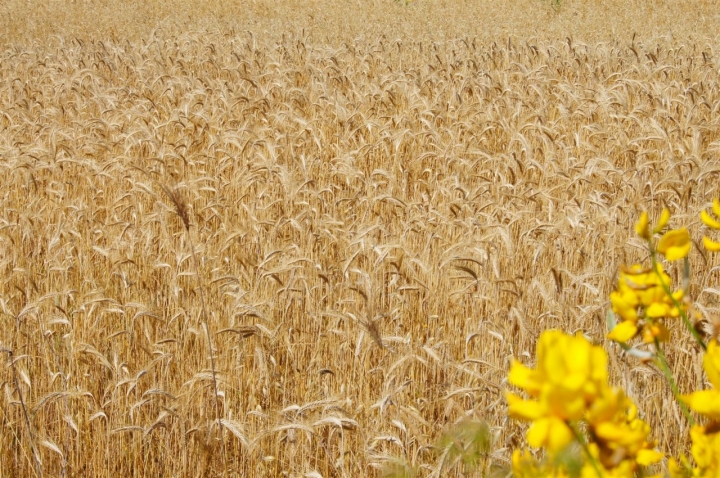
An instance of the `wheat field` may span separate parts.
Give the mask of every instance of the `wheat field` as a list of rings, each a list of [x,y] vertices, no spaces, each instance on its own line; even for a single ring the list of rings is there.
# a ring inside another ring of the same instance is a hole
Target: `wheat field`
[[[656,217],[664,206],[673,211],[673,224],[694,226],[693,240],[700,239],[698,212],[717,196],[720,173],[720,94],[717,26],[720,20],[712,2],[689,2],[681,9],[667,2],[562,3],[559,9],[541,1],[498,2],[286,2],[127,2],[123,10],[100,0],[88,2],[4,1],[0,7],[0,271],[0,476],[168,476],[348,477],[377,476],[396,459],[423,476],[463,476],[464,468],[437,444],[444,431],[469,418],[488,422],[494,442],[482,470],[503,470],[513,450],[524,445],[525,425],[506,418],[505,379],[512,357],[531,363],[538,334],[549,328],[583,332],[610,351],[612,379],[636,400],[663,452],[673,457],[687,450],[687,426],[660,372],[605,341],[607,301],[621,266],[647,258],[631,227],[643,209]],[[709,331],[718,316],[718,258],[693,250],[692,293]],[[700,352],[676,324],[666,353],[684,392],[703,385]]]

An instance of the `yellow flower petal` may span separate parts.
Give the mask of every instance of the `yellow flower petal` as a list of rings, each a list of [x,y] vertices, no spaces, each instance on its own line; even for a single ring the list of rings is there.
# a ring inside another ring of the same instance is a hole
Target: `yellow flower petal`
[[[656,226],[653,230],[654,233],[658,233],[668,224],[670,217],[670,213],[668,209],[664,208],[661,214],[661,216]]]
[[[667,260],[672,261],[681,259],[687,256],[690,250],[692,245],[689,234],[686,228],[681,228],[683,229],[671,230],[665,233],[660,240],[657,248],[658,252],[664,255]]]
[[[627,290],[624,294],[617,291],[611,293],[610,298],[613,312],[619,315],[623,320],[635,322],[638,320],[637,311],[637,307],[639,303],[637,296],[633,291]]]
[[[713,201],[713,203],[712,207],[713,211],[716,216],[720,217],[720,202],[716,197]]]
[[[702,210],[700,216],[703,223],[707,226],[711,228],[716,230],[720,229],[720,222],[719,222],[711,217],[705,210]]]
[[[708,345],[707,350],[703,358],[703,367],[712,385],[720,392],[720,347],[716,341],[712,340]]]
[[[510,392],[506,392],[506,397],[508,404],[508,415],[512,418],[531,421],[536,420],[545,415],[545,409],[539,402],[532,400],[525,400],[518,396]]]
[[[716,242],[705,236],[703,238],[703,244],[705,248],[706,249],[711,252],[719,252],[720,250],[720,243]]]
[[[687,459],[683,459],[686,458],[681,456],[682,464],[678,463],[674,458],[670,458],[668,462],[668,469],[670,478],[687,478],[688,474],[689,464],[687,463]]]
[[[687,404],[689,408],[714,420],[720,420],[720,391],[712,390],[704,390],[702,391],[697,391],[688,395],[680,395],[680,400]]]
[[[611,443],[628,447],[640,447],[645,443],[646,435],[642,429],[638,430],[629,427],[627,423],[609,421],[598,424],[593,430],[596,436],[606,443],[611,442]]]
[[[563,450],[573,439],[573,433],[565,422],[555,417],[550,417],[536,420],[528,431],[527,436],[527,440],[529,445],[536,448],[544,447],[552,454]]]
[[[645,323],[643,330],[643,339],[644,343],[653,343],[657,337],[658,342],[666,342],[669,338],[669,330],[661,323],[658,322],[654,323]]]
[[[533,478],[539,475],[539,465],[529,452],[528,450],[522,450],[515,449],[512,455],[512,466],[513,476],[519,478]]]
[[[616,326],[611,332],[607,335],[608,339],[613,340],[617,342],[626,342],[633,338],[637,334],[638,328],[633,322],[629,321],[624,321]]]
[[[638,452],[636,460],[639,465],[644,466],[649,466],[656,463],[660,462],[664,457],[659,451],[653,450],[643,449]]]
[[[695,469],[693,476],[709,477],[710,476],[717,477],[720,470],[720,454],[716,451],[720,449],[720,433],[714,433],[707,427],[697,425],[691,428],[690,434],[692,441],[691,453],[699,469]]]
[[[542,381],[539,382],[535,371],[527,367],[520,362],[514,359],[512,363],[510,371],[508,375],[508,380],[511,384],[523,389],[532,396],[536,396],[539,392],[542,386]]]
[[[654,302],[647,307],[645,311],[646,317],[653,318],[660,318],[668,316],[670,312],[670,308],[667,304],[663,303]]]
[[[639,220],[635,225],[635,232],[641,237],[645,239],[649,239],[650,237],[649,220],[647,212],[643,212]]]

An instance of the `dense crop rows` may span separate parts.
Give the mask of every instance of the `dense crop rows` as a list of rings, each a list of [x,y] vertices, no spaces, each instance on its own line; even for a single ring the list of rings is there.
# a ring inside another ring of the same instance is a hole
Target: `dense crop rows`
[[[424,473],[450,466],[432,446],[445,428],[468,416],[488,420],[497,439],[492,460],[501,466],[524,440],[521,425],[507,420],[503,390],[511,356],[531,360],[540,331],[554,326],[604,341],[606,309],[619,266],[646,257],[631,227],[643,208],[658,213],[666,205],[683,224],[697,224],[697,212],[716,196],[720,165],[720,91],[717,50],[702,43],[630,41],[593,44],[533,39],[424,41],[380,39],[324,47],[292,35],[271,46],[258,45],[248,33],[156,36],[142,42],[59,39],[41,46],[8,48],[0,54],[0,379],[0,475],[32,476],[36,449],[46,476],[257,476],[369,475],[393,456],[421,466]],[[661,376],[638,360],[611,353],[611,372],[634,399],[668,454],[685,446],[681,415]],[[685,335],[678,332],[666,351],[686,390],[696,389],[703,378],[697,349]],[[717,259],[694,251],[693,296],[702,298],[707,321],[717,315]]]

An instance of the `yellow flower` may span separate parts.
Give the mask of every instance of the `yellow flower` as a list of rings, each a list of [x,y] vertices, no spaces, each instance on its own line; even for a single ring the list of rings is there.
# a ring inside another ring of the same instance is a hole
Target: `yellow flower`
[[[600,347],[592,345],[582,334],[571,336],[557,330],[547,330],[542,333],[539,339],[537,349],[537,370],[531,370],[517,362],[513,363],[509,379],[510,383],[524,389],[532,396],[536,397],[553,389],[560,389],[572,394],[577,394],[586,400],[590,400],[599,393],[601,385],[607,382],[607,356],[604,350]]]
[[[598,459],[608,470],[616,468],[619,462],[627,462],[633,470],[639,465],[644,466],[655,463],[661,460],[663,456],[652,448],[655,444],[647,441],[651,429],[648,424],[639,418],[637,408],[633,402],[620,389],[609,389],[607,393],[597,400],[593,404],[587,415],[587,421],[591,435],[594,437],[598,452]]]
[[[680,400],[687,404],[689,408],[716,421],[720,421],[720,391],[716,390],[704,390],[702,391],[697,391],[688,395],[681,395]]]
[[[703,223],[709,227],[716,230],[720,229],[720,222],[711,217],[705,210],[702,210],[700,216]]]
[[[711,217],[704,209],[701,213],[701,218],[702,222],[706,224],[709,227],[716,230],[720,229],[720,222]],[[712,209],[715,216],[720,217],[720,201],[717,199],[713,199]]]
[[[693,469],[688,460],[685,456],[681,456],[680,463],[677,463],[673,458],[669,462],[669,469],[671,478],[699,478],[720,476],[720,435],[712,426],[704,426],[696,425],[691,428],[690,434],[692,441],[691,453],[698,467]]]
[[[537,365],[535,369],[528,368],[517,361],[513,362],[508,378],[510,383],[526,391],[531,398],[527,400],[507,391],[508,413],[510,417],[534,422],[526,435],[530,446],[547,448],[550,453],[559,452],[573,440],[573,433],[568,423],[582,420],[590,404],[603,393],[607,386],[607,355],[602,348],[591,344],[582,334],[571,336],[557,330],[549,330],[542,333],[539,339],[537,349]]]
[[[657,247],[658,252],[664,255],[667,260],[672,261],[681,259],[687,256],[690,250],[692,245],[689,234],[686,228],[682,228],[675,230],[671,230],[665,233],[661,238]]]
[[[638,333],[638,328],[634,322],[627,320],[615,326],[611,332],[607,336],[608,339],[613,340],[617,342],[627,342],[634,337]]]
[[[659,342],[666,342],[669,338],[669,331],[662,322],[657,322],[649,323],[650,322],[644,324],[643,331],[643,341],[646,343],[654,343],[656,338]]]
[[[720,222],[703,210],[700,215],[702,222],[709,227],[716,230],[720,229]],[[714,241],[707,237],[703,237],[703,244],[706,249],[711,252],[716,252],[720,251],[720,243]],[[713,202],[712,209],[715,216],[720,217],[720,201],[714,198]]]
[[[596,443],[588,443],[588,450],[590,455],[595,461],[586,460],[580,472],[580,478],[635,478],[639,466],[648,466],[641,463],[640,462],[652,464],[656,463],[662,459],[662,454],[658,460],[657,457],[658,453],[651,450],[644,451],[638,456],[638,460],[627,459],[623,459],[606,467],[602,462],[601,457],[602,452]],[[659,475],[650,476],[643,474],[646,478],[660,478]],[[545,475],[534,475],[537,476],[547,476]]]
[[[556,330],[549,330],[542,333],[538,341],[536,369],[530,368],[514,360],[508,378],[510,383],[526,391],[531,398],[527,400],[507,391],[508,416],[533,422],[526,435],[529,446],[547,449],[550,460],[540,465],[526,452],[513,454],[513,471],[517,477],[538,476],[568,476],[561,462],[553,461],[557,454],[576,439],[574,427],[579,423],[585,423],[590,442],[587,449],[591,454],[582,466],[579,476],[625,477],[632,478],[640,467],[652,465],[662,460],[663,456],[653,449],[654,444],[648,441],[650,426],[638,417],[637,408],[622,390],[608,386],[607,355],[601,347],[593,345],[581,334],[571,336]],[[636,268],[637,276],[645,273]],[[650,278],[647,273],[643,281]],[[627,326],[620,324],[621,330]]]
[[[635,225],[635,232],[643,239],[649,240],[653,234],[659,233],[669,223],[670,217],[670,213],[668,209],[664,208],[658,221],[657,225],[653,228],[651,233],[649,217],[646,211],[643,212]]]
[[[707,427],[695,425],[691,430],[692,445],[691,452],[701,474],[697,476],[716,476],[720,475],[720,433],[710,433]]]
[[[680,463],[677,462],[674,458],[670,458],[668,462],[668,466],[669,476],[672,478],[687,478],[692,476],[692,468],[688,460],[685,456],[681,456]]]
[[[711,252],[716,252],[720,251],[720,243],[712,240],[705,236],[703,238],[703,244],[706,249]]]
[[[709,344],[706,352],[703,358],[703,367],[711,383],[716,389],[720,390],[720,347],[716,340],[712,340]]]
[[[599,389],[607,380],[607,356],[605,351],[600,347],[592,345],[581,333],[571,336],[556,330],[551,330],[543,333],[540,339],[540,347],[538,353],[538,365],[552,381],[570,390],[583,391],[590,399],[599,393]]]
[[[697,391],[691,394],[680,396],[680,400],[684,402],[694,411],[710,418],[715,421],[720,421],[720,347],[714,339],[709,344],[706,352],[703,358],[703,367],[714,389],[709,390]]]
[[[640,217],[639,221],[635,225],[635,231],[641,238],[646,239],[650,239],[651,235],[650,236],[649,220],[647,212],[643,212]]]
[[[545,447],[552,453],[558,452],[565,448],[573,439],[572,431],[565,421],[578,420],[583,417],[587,404],[581,395],[570,393],[566,390],[559,389],[547,383],[539,400],[525,400],[511,392],[506,392],[506,398],[508,402],[508,416],[512,418],[534,422],[527,434],[528,443],[534,447]]]
[[[650,269],[644,269],[638,264],[634,265],[630,268],[623,268],[618,286],[618,290],[625,292],[631,292],[636,294],[640,305],[647,306],[655,302],[664,300],[664,292],[663,284],[669,287],[671,284],[671,279],[663,269],[662,264],[658,263],[656,272]]]
[[[543,377],[536,371],[527,367],[517,360],[513,359],[508,377],[509,382],[525,390],[530,396],[535,397],[539,394],[542,389],[543,382]]]
[[[638,466],[648,466],[658,462],[657,457],[658,453],[650,450],[638,457],[637,463],[630,460],[623,460],[613,467],[609,468],[604,467],[599,461],[600,452],[595,443],[588,443],[588,450],[592,459],[584,459],[578,474],[578,470],[570,468],[567,463],[562,461],[548,460],[541,462],[537,461],[527,450],[515,450],[512,455],[512,470],[514,478],[568,478],[572,477],[583,478],[635,478]],[[660,478],[660,475],[651,476],[644,474],[646,478]]]
[[[508,403],[508,416],[512,418],[523,420],[532,421],[540,418],[546,414],[546,409],[540,402],[531,400],[525,400],[517,395],[510,392],[506,392],[506,399]]]
[[[684,402],[694,411],[710,418],[713,422],[706,426],[695,425],[691,430],[692,447],[691,452],[698,468],[692,470],[692,476],[720,476],[720,427],[718,427],[720,420],[720,347],[716,341],[712,339],[703,358],[703,367],[714,389],[698,391],[688,395],[683,395],[679,398]],[[673,466],[680,471],[678,466]]]
[[[653,230],[653,233],[657,233],[661,232],[664,227],[668,224],[670,217],[670,213],[668,209],[664,208],[661,214],[661,216],[656,226]]]
[[[542,476],[541,467],[539,463],[534,459],[528,450],[524,450],[522,451],[517,449],[513,451],[512,458],[512,468],[513,476],[517,478],[533,478],[537,476]]]
[[[617,289],[610,294],[610,299],[613,312],[623,320],[608,334],[608,338],[620,342],[625,342],[636,336],[642,326],[643,336],[645,341],[653,342],[655,338],[661,341],[668,339],[668,331],[659,319],[680,317],[681,310],[675,305],[675,301],[680,302],[684,294],[682,290],[675,291],[668,297],[665,287],[671,288],[671,278],[663,271],[662,264],[657,263],[657,271],[646,269],[637,264],[631,267],[622,269],[618,283]],[[640,318],[638,311],[641,307],[644,311],[644,325],[638,325]]]
[[[655,450],[649,449],[643,449],[638,452],[636,460],[640,466],[649,466],[656,463],[660,462],[664,458],[663,454]]]
[[[618,290],[611,293],[610,298],[613,312],[620,316],[624,320],[629,321],[634,323],[638,321],[637,309],[639,305],[639,299],[637,294],[627,286],[619,285]]]
[[[527,439],[530,446],[538,448],[543,447],[547,449],[551,454],[559,452],[566,448],[573,441],[573,433],[569,426],[562,419],[552,416],[539,419],[534,421],[527,434]]]
[[[554,478],[568,478],[572,475],[565,470],[562,466],[558,467],[552,462],[541,463],[534,459],[528,450],[515,450],[512,455],[512,473],[515,478],[535,478],[539,477]]]

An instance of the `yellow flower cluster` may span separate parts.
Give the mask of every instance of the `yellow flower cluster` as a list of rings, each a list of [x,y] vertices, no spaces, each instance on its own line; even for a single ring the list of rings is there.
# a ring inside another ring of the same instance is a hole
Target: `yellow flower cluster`
[[[710,381],[714,388],[709,390],[697,391],[691,394],[680,396],[680,400],[686,404],[694,411],[708,418],[710,422],[704,426],[698,425],[693,426],[691,430],[692,447],[691,452],[697,467],[692,469],[687,465],[687,460],[682,460],[686,466],[682,469],[672,460],[670,464],[671,475],[675,477],[701,477],[720,476],[720,347],[717,342],[713,340],[709,344],[703,359],[703,367]]]
[[[637,335],[640,329],[638,323],[640,319],[638,312],[641,307],[644,319],[642,329],[645,342],[653,342],[655,337],[662,341],[667,340],[668,332],[661,319],[666,318],[676,318],[680,316],[680,310],[675,304],[680,302],[683,298],[683,290],[678,290],[668,295],[665,289],[671,286],[671,279],[664,271],[661,264],[657,263],[657,271],[643,268],[640,264],[636,264],[629,268],[622,268],[616,291],[611,293],[610,298],[613,312],[623,320],[620,324],[611,331],[607,338],[620,342],[626,342]]]
[[[666,260],[673,261],[685,258],[691,249],[692,244],[686,227],[680,229],[667,231],[661,238],[658,244],[657,251],[665,256]],[[662,213],[657,224],[651,231],[649,219],[647,212],[643,212],[635,227],[635,232],[642,238],[648,241],[652,240],[652,235],[659,233],[666,227],[670,219],[670,213],[666,207]],[[719,230],[720,228],[720,222],[716,222]],[[720,203],[719,203],[717,212],[720,212]]]
[[[637,417],[637,409],[630,399],[620,390],[609,386],[607,372],[607,354],[601,347],[592,345],[582,334],[571,336],[557,330],[548,330],[541,334],[537,348],[537,368],[531,369],[517,361],[513,362],[508,378],[510,383],[524,390],[531,398],[526,400],[508,391],[509,417],[533,422],[526,437],[531,447],[544,447],[552,457],[563,450],[578,437],[578,425],[584,423],[590,438],[588,450],[592,457],[584,466],[596,476],[632,476],[639,466],[646,466],[660,461],[662,457],[647,440],[650,431],[648,425]],[[536,476],[540,475],[562,476],[563,470],[542,470],[540,465],[518,451],[512,459],[515,476]]]
[[[672,261],[678,260],[686,257],[691,248],[691,243],[689,234],[686,228],[682,228],[675,230],[671,230],[665,233],[661,238],[658,244],[658,252],[664,255],[667,260]],[[647,212],[643,212],[635,227],[635,232],[643,239],[650,241],[653,235],[661,232],[667,225],[670,219],[670,212],[666,207],[662,212],[657,224],[651,231],[649,218]],[[716,213],[720,212],[720,202],[719,204]],[[717,222],[718,228],[720,230],[720,222]]]
[[[684,293],[681,289],[668,294],[672,284],[670,278],[664,271],[661,263],[653,261],[653,267],[645,268],[639,264],[622,268],[617,288],[610,296],[613,313],[622,319],[621,323],[610,332],[608,338],[620,342],[626,342],[634,337],[642,330],[643,340],[647,343],[653,343],[657,338],[660,342],[667,340],[669,333],[663,322],[663,318],[677,318],[681,316],[680,308]],[[663,255],[669,262],[685,258],[691,249],[692,243],[686,227],[680,229],[667,231],[660,239],[657,246],[657,252]],[[647,213],[643,212],[635,227],[636,234],[650,243],[653,234],[661,232],[669,222],[670,214],[668,210],[664,209],[656,226],[651,230]],[[643,322],[640,327],[641,311]]]

